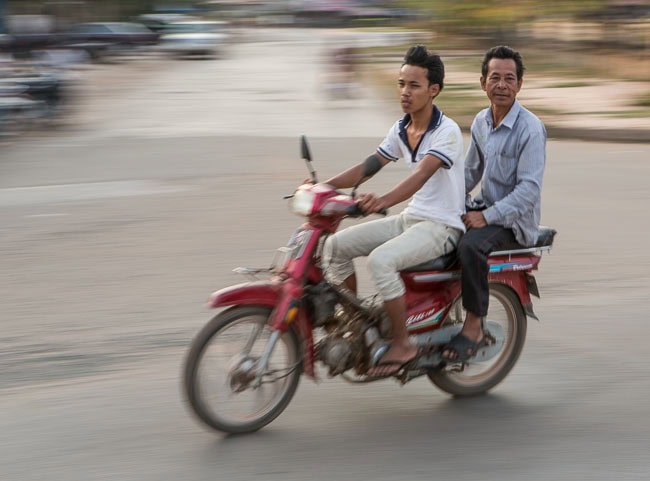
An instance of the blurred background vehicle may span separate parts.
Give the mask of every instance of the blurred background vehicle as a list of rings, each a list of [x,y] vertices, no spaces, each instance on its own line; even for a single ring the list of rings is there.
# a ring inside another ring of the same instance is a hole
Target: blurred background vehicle
[[[29,62],[15,61],[11,59],[2,62],[0,70],[0,122],[3,135],[18,133],[41,122],[49,122],[61,120],[69,110],[74,94],[75,77],[67,68],[47,62],[43,55],[40,62],[33,61]]]
[[[13,85],[21,90],[21,95],[25,98],[38,102],[39,111],[37,116],[43,118],[55,118],[63,108],[66,94],[66,88],[65,79],[53,72],[34,70],[28,72],[16,73],[11,76],[0,79],[4,85]]]
[[[230,36],[228,30],[229,22],[221,21],[199,20],[189,20],[169,24],[164,33],[160,38],[160,47],[162,51],[177,56],[201,56],[213,58],[223,56],[226,45]]]
[[[37,49],[48,48],[58,43],[61,39],[60,35],[56,32],[56,23],[53,17],[45,15],[30,14],[32,15],[8,15],[0,19],[3,22],[5,31],[0,30],[0,51],[11,52],[13,57],[24,58],[29,57],[31,51]]]
[[[82,49],[86,51],[90,58],[97,59],[109,53],[118,53],[130,49],[155,45],[159,41],[160,34],[151,30],[142,24],[133,22],[89,22],[74,25],[63,34],[63,45],[69,48]]]
[[[200,18],[185,14],[177,13],[148,13],[146,14],[142,14],[136,17],[135,21],[144,25],[151,30],[162,35],[168,30],[170,26],[177,22],[196,20]]]
[[[0,78],[0,142],[4,138],[19,134],[26,129],[29,124],[38,116],[43,103],[30,97],[27,93],[27,87],[11,80]]]

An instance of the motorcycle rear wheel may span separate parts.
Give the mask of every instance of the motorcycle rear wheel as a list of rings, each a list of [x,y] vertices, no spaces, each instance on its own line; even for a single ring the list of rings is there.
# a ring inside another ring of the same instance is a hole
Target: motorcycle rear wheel
[[[302,370],[300,341],[294,330],[290,329],[281,336],[275,346],[261,384],[258,388],[253,387],[257,364],[267,344],[272,331],[267,322],[272,309],[252,306],[235,306],[217,315],[198,333],[191,346],[185,361],[184,376],[184,391],[188,402],[195,415],[207,426],[218,431],[235,434],[254,432],[273,421],[286,408],[296,391]]]
[[[460,397],[478,395],[486,392],[501,382],[513,368],[519,357],[525,341],[527,326],[527,320],[518,297],[512,289],[504,285],[494,283],[490,285],[490,296],[487,320],[501,324],[506,336],[503,349],[495,358],[485,362],[467,364],[461,372],[456,372],[443,368],[430,371],[428,375],[433,384],[447,393]],[[464,319],[464,312],[458,299],[456,309],[452,309],[457,314],[448,316],[443,325],[462,323]]]

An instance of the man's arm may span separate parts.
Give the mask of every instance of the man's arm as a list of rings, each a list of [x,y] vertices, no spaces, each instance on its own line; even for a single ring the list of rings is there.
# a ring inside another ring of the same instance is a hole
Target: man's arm
[[[337,189],[348,188],[353,187],[370,179],[378,171],[391,161],[378,153],[374,153],[364,161],[352,167],[329,179],[325,183],[330,185]],[[364,175],[365,173],[369,173],[369,175]]]
[[[431,154],[427,154],[423,158],[413,172],[405,179],[384,195],[380,196],[373,194],[361,194],[359,197],[359,205],[362,210],[367,213],[373,213],[393,206],[412,197],[426,182],[437,170],[443,166],[443,161],[439,158]]]
[[[484,171],[484,157],[476,141],[474,130],[473,128],[472,131],[470,145],[465,158],[465,192],[468,194],[474,189],[481,179]]]
[[[464,172],[466,199],[466,206],[471,204],[471,192],[479,183],[483,175],[485,166],[484,157],[476,139],[478,125],[477,121],[478,115],[474,120],[471,127],[471,136],[470,145],[465,158],[465,168]],[[481,211],[469,211],[461,217],[466,229],[486,227],[487,223]]]

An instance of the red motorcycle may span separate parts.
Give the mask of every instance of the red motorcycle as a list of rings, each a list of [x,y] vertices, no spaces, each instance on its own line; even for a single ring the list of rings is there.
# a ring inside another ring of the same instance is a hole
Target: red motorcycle
[[[339,375],[354,383],[378,381],[368,373],[388,348],[391,336],[390,322],[377,295],[362,300],[343,287],[332,285],[325,280],[321,254],[325,238],[336,231],[343,218],[363,216],[355,200],[356,186],[348,196],[325,184],[317,184],[308,145],[302,137],[302,155],[307,163],[313,183],[302,184],[290,198],[290,210],[306,218],[306,222],[296,230],[285,247],[279,249],[272,267],[264,269],[237,268],[236,272],[252,276],[255,280],[218,290],[208,299],[211,308],[226,308],[212,319],[194,339],[185,362],[184,389],[193,412],[210,428],[229,433],[253,432],[273,421],[286,407],[295,393],[302,372],[317,381],[316,362],[323,363],[331,377]],[[516,362],[524,345],[528,316],[535,318],[530,295],[540,297],[532,271],[537,269],[542,253],[551,249],[556,230],[541,227],[538,243],[530,249],[519,246],[493,253],[489,259],[490,305],[484,328],[490,342],[466,363],[441,360],[442,347],[462,328],[464,314],[460,298],[460,272],[455,252],[407,269],[401,273],[407,292],[407,324],[412,342],[420,348],[418,356],[392,376],[402,383],[425,374],[439,389],[456,396],[476,395],[491,389],[504,379]]]

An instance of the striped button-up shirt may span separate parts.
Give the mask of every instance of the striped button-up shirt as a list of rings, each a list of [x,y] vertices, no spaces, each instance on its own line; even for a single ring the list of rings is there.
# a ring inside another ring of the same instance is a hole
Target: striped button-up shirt
[[[491,112],[489,108],[478,113],[471,127],[471,143],[465,159],[465,177],[468,208],[484,208],[483,213],[486,222],[491,225],[499,225],[512,229],[518,242],[528,246],[536,243],[540,218],[542,181],[546,155],[546,131],[542,122],[533,114],[515,101],[509,112],[498,127],[494,128]],[[473,201],[469,193],[476,187],[481,180],[481,190]]]

